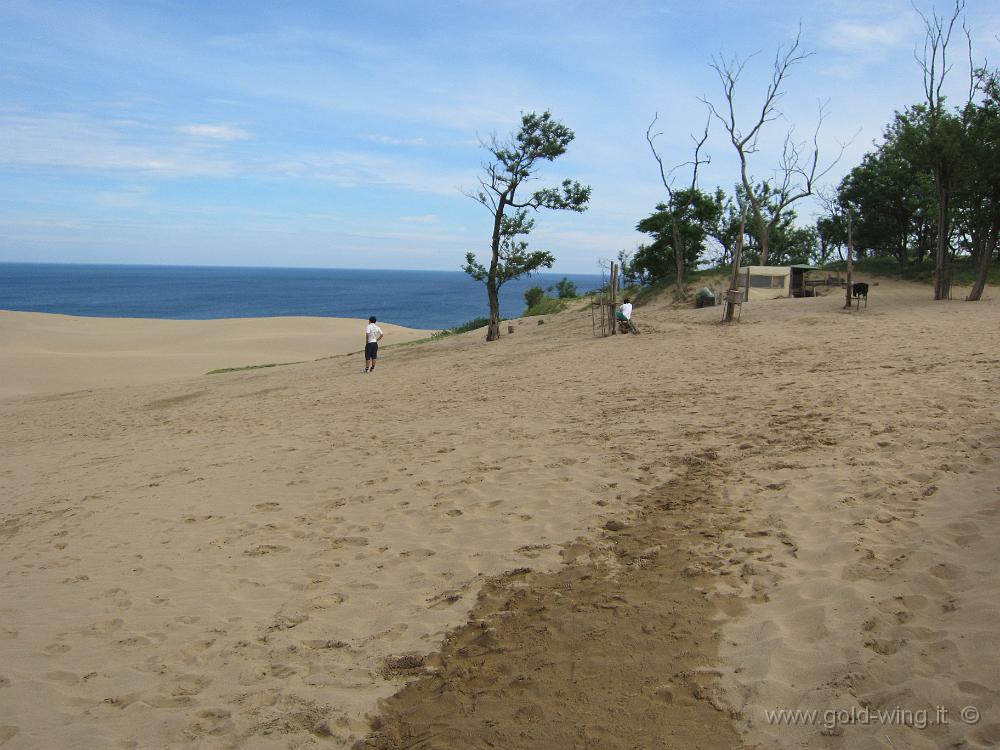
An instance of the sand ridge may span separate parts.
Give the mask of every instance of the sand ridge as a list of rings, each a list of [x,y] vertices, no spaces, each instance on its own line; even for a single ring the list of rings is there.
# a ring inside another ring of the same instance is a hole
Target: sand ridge
[[[685,476],[692,461],[711,466],[705,501],[651,512],[649,523],[684,527],[677,543],[688,595],[702,596],[715,614],[705,624],[698,698],[759,747],[930,747],[954,741],[982,748],[996,741],[996,548],[998,419],[990,405],[997,387],[995,340],[1000,304],[933,303],[925,286],[883,283],[874,288],[868,311],[844,313],[838,296],[748,304],[740,326],[719,327],[717,310],[678,310],[663,301],[636,310],[642,335],[594,339],[588,310],[514,324],[516,332],[487,347],[476,333],[388,352],[375,377],[363,375],[354,357],[150,385],[0,401],[3,578],[0,589],[0,730],[9,747],[350,746],[366,737],[382,701],[418,674],[385,669],[418,653],[431,668],[446,633],[461,632],[487,579],[526,566],[540,577],[560,571],[578,543],[606,567],[609,600],[619,579],[628,617],[648,609],[629,587],[607,521],[637,524],[639,500]],[[803,706],[963,704],[979,705],[982,721],[927,729],[874,727],[770,726],[764,709]],[[540,732],[562,711],[554,694],[525,709]],[[671,708],[656,697],[663,675],[642,683],[640,704]]]
[[[97,318],[0,310],[0,397],[83,390],[88,388],[158,383],[201,375],[216,369],[313,360],[363,350],[364,320],[311,317],[240,318],[209,320],[180,320]],[[383,345],[412,341],[428,336],[430,332],[383,323]]]

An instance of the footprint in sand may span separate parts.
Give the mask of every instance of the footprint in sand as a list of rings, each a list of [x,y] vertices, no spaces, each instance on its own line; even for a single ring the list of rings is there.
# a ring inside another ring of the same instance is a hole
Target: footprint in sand
[[[279,502],[264,502],[253,506],[253,509],[257,511],[274,511],[279,510],[281,506]]]
[[[119,618],[115,618],[110,620],[104,621],[91,625],[87,632],[90,634],[109,634],[121,629],[125,622]]]
[[[231,714],[228,710],[220,708],[213,708],[200,711],[189,721],[185,733],[192,739],[207,736],[219,736],[230,733],[235,730],[235,725],[230,718]]]
[[[338,593],[333,593],[316,596],[312,598],[310,601],[311,606],[316,609],[326,609],[340,604],[344,602],[346,597]]]
[[[19,727],[12,725],[0,725],[0,745],[4,744],[16,736],[20,733]]]
[[[946,580],[954,580],[964,576],[964,571],[961,567],[948,563],[940,563],[933,566],[929,569],[930,574],[938,578]]]
[[[177,708],[189,706],[193,703],[193,699],[189,696],[185,695],[155,695],[143,699],[143,702],[153,708]]]
[[[46,654],[55,655],[64,653],[70,650],[70,646],[64,644],[54,643],[55,644],[50,644],[44,647],[43,650]]]
[[[330,580],[330,576],[322,575],[312,575],[307,582],[292,584],[292,589],[299,591],[310,590],[322,587],[324,585]]]
[[[995,723],[975,728],[970,732],[969,736],[977,743],[987,747],[993,747],[1000,744],[1000,723]]]
[[[261,556],[276,553],[290,552],[290,547],[282,545],[268,545],[258,545],[243,551],[246,556]]]
[[[301,612],[295,612],[288,614],[280,613],[275,618],[272,624],[267,627],[268,632],[292,629],[309,619],[309,615]]]
[[[351,536],[347,537],[339,537],[331,540],[331,547],[335,549],[344,546],[366,546],[370,543],[366,537],[356,536]]]
[[[182,675],[175,680],[175,684],[171,691],[171,695],[176,697],[189,696],[194,696],[200,694],[212,681],[210,677],[195,675]]]
[[[152,641],[143,636],[131,636],[116,641],[116,645],[124,647],[140,647],[152,645]]]
[[[189,660],[195,659],[200,654],[209,649],[217,640],[213,639],[199,639],[191,641],[185,644],[179,649],[178,654],[182,659]]]
[[[378,640],[393,641],[398,640],[408,629],[407,625],[402,623],[393,626],[383,631],[371,635],[365,638],[363,642],[369,642]]]
[[[461,591],[445,591],[432,598],[427,600],[429,604],[429,609],[438,609],[450,606],[461,599],[462,595]]]
[[[296,674],[296,670],[288,665],[275,664],[270,667],[269,672],[272,676],[281,679],[285,679]]]

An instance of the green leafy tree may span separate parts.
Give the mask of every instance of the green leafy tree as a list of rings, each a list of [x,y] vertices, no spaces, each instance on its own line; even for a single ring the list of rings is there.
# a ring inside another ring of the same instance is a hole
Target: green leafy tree
[[[977,264],[977,276],[967,300],[972,301],[980,300],[985,286],[990,264],[997,251],[1000,232],[1000,69],[989,70],[980,69],[976,74],[984,94],[982,103],[968,105],[962,115],[967,135],[967,167],[957,190],[956,201],[960,207],[957,220],[964,228],[970,254]]]
[[[527,308],[531,308],[538,304],[545,295],[545,290],[540,286],[536,285],[531,287],[524,292],[524,297]]]
[[[706,123],[703,134],[700,139],[691,138],[695,143],[693,159],[689,162],[676,165],[670,169],[666,169],[661,155],[654,142],[662,133],[652,133],[658,114],[647,129],[646,139],[654,158],[657,162],[662,183],[667,193],[667,201],[657,206],[656,227],[650,232],[657,235],[662,251],[668,243],[674,263],[676,294],[683,297],[686,293],[685,286],[686,274],[693,265],[686,262],[689,254],[686,248],[688,237],[685,225],[696,201],[703,195],[697,188],[699,165],[710,163],[710,158],[701,159],[700,154],[708,137],[710,120]],[[686,188],[676,187],[674,181],[676,172],[683,167],[691,167],[691,178]],[[670,238],[668,242],[665,238],[665,228],[669,228]]]
[[[676,280],[679,266],[682,279],[698,264],[706,250],[706,241],[712,228],[718,223],[722,208],[717,195],[709,195],[695,188],[692,195],[687,195],[685,191],[675,190],[676,201],[672,210],[670,204],[660,202],[652,214],[638,222],[637,230],[650,235],[655,239],[651,244],[639,246],[632,260],[632,271],[637,272],[646,282],[655,282],[672,278]],[[680,206],[685,206],[683,211],[676,210]],[[678,264],[678,248],[681,259]]]
[[[713,199],[721,208],[716,222],[707,227],[708,235],[718,243],[722,250],[721,256],[717,261],[718,266],[725,267],[731,264],[741,229],[744,223],[740,204],[727,195],[721,187],[717,187]],[[741,189],[737,186],[737,197]]]
[[[548,289],[548,291],[556,291],[558,299],[572,299],[578,296],[577,285],[566,277],[562,277],[564,278]]]
[[[838,211],[829,215],[818,218],[816,224],[817,241],[818,245],[815,261],[821,265],[828,263],[832,260],[833,250],[837,250],[840,260],[844,259],[841,248],[845,247],[847,242],[847,232],[846,223],[842,214]]]
[[[842,181],[839,190],[839,203],[853,208],[855,217],[854,238],[856,247],[870,251],[873,255],[895,257],[903,268],[915,259],[922,259],[933,240],[935,203],[933,179],[921,160],[919,152],[919,118],[914,118],[909,111],[897,114],[886,130],[883,142],[863,158],[862,163],[850,171]]]
[[[575,134],[568,127],[557,121],[546,111],[540,115],[533,113],[523,114],[519,131],[502,140],[494,136],[482,144],[492,157],[484,166],[485,176],[479,179],[480,189],[468,195],[492,212],[493,224],[488,265],[477,261],[475,253],[468,252],[463,270],[476,280],[486,285],[490,311],[487,341],[497,340],[500,334],[499,290],[506,282],[552,266],[555,258],[548,251],[529,251],[527,241],[520,239],[530,233],[535,223],[528,213],[542,208],[581,212],[587,209],[591,188],[566,178],[558,188],[542,188],[522,197],[518,192],[525,182],[531,181],[544,162],[550,162],[565,153]]]

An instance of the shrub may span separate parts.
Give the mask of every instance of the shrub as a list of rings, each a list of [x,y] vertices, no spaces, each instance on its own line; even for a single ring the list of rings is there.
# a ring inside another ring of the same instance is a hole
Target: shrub
[[[542,300],[545,295],[545,290],[540,286],[536,285],[536,286],[531,287],[525,291],[524,296],[527,308],[531,308],[537,305]]]
[[[459,334],[474,330],[487,326],[489,323],[489,319],[485,317],[478,317],[458,326],[448,329],[447,334]]]
[[[545,295],[534,305],[530,306],[525,312],[525,316],[532,316],[552,314],[559,312],[565,308],[567,304],[565,300],[557,299]]]
[[[556,290],[558,299],[570,299],[578,297],[578,292],[576,284],[564,276],[554,287],[550,287],[549,291]]]

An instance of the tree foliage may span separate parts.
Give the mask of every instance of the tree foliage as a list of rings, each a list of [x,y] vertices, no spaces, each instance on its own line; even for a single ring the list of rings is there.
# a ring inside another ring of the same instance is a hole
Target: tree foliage
[[[463,270],[476,280],[486,285],[490,309],[490,321],[486,340],[494,340],[499,337],[499,290],[506,282],[552,266],[554,258],[549,251],[529,250],[525,237],[531,232],[535,222],[528,213],[542,209],[584,211],[590,198],[591,188],[566,178],[559,186],[538,189],[526,195],[519,191],[526,182],[531,182],[542,165],[564,154],[575,135],[571,129],[555,120],[548,111],[541,114],[531,113],[522,114],[520,130],[503,140],[493,136],[482,144],[492,159],[482,167],[486,175],[479,180],[480,188],[468,195],[492,212],[493,222],[488,263],[478,261],[475,252],[468,252]]]
[[[978,279],[968,299],[979,299],[991,261],[997,256],[997,235],[1000,230],[1000,92],[997,85],[997,70],[979,69],[969,100],[962,108],[945,109],[937,88],[931,89],[937,110],[925,101],[898,111],[886,128],[882,139],[840,183],[837,199],[840,206],[853,211],[855,244],[860,251],[875,257],[892,257],[903,267],[933,258],[935,267],[935,299],[947,297],[949,264],[954,257],[967,256],[978,266]],[[844,227],[831,220],[819,225],[820,236],[831,241],[842,242]]]
[[[653,237],[653,242],[639,247],[631,260],[629,271],[647,284],[676,277],[677,261],[676,247],[680,246],[682,255],[682,265],[685,275],[701,261],[706,250],[706,241],[720,220],[723,208],[720,194],[709,195],[695,188],[692,192],[675,190],[677,197],[673,211],[667,203],[658,204],[655,211],[637,223],[637,230]]]

